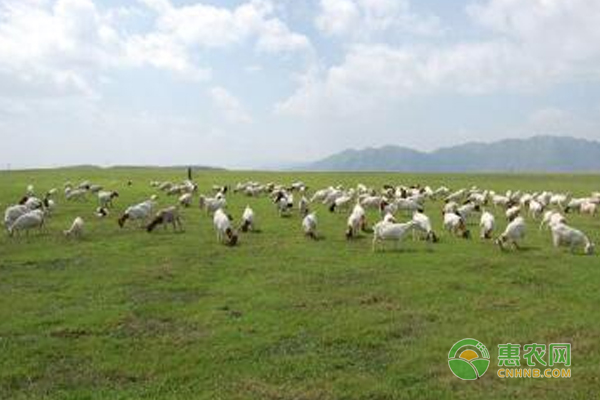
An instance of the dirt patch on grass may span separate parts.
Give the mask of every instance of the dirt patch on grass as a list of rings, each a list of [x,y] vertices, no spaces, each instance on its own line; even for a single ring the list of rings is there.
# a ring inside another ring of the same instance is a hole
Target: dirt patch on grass
[[[168,340],[174,344],[184,344],[194,342],[206,338],[209,334],[208,330],[204,327],[183,320],[179,320],[172,318],[160,318],[146,317],[134,314],[128,314],[109,327],[110,335],[117,337],[151,338]]]

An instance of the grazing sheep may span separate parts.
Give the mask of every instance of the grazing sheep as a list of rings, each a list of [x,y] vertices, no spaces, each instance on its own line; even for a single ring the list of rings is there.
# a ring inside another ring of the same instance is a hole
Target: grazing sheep
[[[367,196],[360,199],[360,205],[366,209],[370,208],[373,209],[381,209],[381,204],[384,200],[383,197],[379,196]]]
[[[509,197],[500,195],[493,194],[495,195],[492,195],[492,204],[496,207],[507,207],[510,201]]]
[[[348,218],[347,223],[346,238],[350,239],[354,237],[357,237],[360,230],[364,230],[366,225],[366,217],[364,209],[357,203],[352,212]]]
[[[490,212],[484,211],[481,216],[480,221],[480,226],[481,230],[480,235],[481,239],[491,239],[492,235],[495,225],[495,218]]]
[[[146,228],[147,232],[152,232],[157,226],[162,224],[166,231],[167,227],[167,224],[172,224],[174,232],[178,230],[183,231],[183,227],[182,226],[178,208],[177,206],[172,206],[167,208],[159,210],[156,214],[153,220],[148,224]]]
[[[63,231],[63,233],[67,238],[74,237],[79,238],[83,235],[84,221],[81,217],[76,217],[73,222],[71,226],[68,230]]]
[[[108,216],[109,215],[109,211],[107,208],[103,207],[98,207],[97,209],[96,207],[95,215],[99,218],[104,218]]]
[[[249,207],[251,206],[247,205],[244,211],[242,216],[242,220],[240,228],[242,232],[246,232],[249,230],[254,230],[254,224],[255,216],[254,211]]]
[[[451,201],[446,203],[445,203],[443,207],[442,214],[451,213],[456,213],[458,210],[459,204],[453,201]]]
[[[220,208],[215,211],[213,218],[213,224],[215,228],[217,237],[217,241],[220,243],[224,243],[230,246],[236,245],[238,240],[238,234],[233,230],[230,217],[223,211],[224,210]]]
[[[448,212],[444,214],[443,224],[444,228],[453,234],[461,237],[466,239],[470,238],[470,231],[466,227],[465,221],[462,216],[457,213]]]
[[[428,216],[421,211],[414,211],[412,219],[416,224],[415,228],[425,234],[425,239],[430,242],[436,243],[438,242],[438,238],[434,231],[433,231],[431,222]]]
[[[121,228],[123,228],[126,221],[129,220],[138,220],[142,225],[150,215],[154,207],[154,201],[148,200],[133,206],[128,207],[126,210],[118,220],[118,223]]]
[[[513,206],[509,208],[508,208],[505,213],[507,220],[510,221],[514,220],[517,216],[519,216],[521,210],[520,206]]]
[[[513,245],[515,249],[519,249],[518,241],[522,240],[525,236],[526,228],[525,220],[521,217],[517,217],[508,224],[505,230],[496,241],[499,247],[503,250],[506,248],[504,246],[507,242]]]
[[[179,204],[183,206],[184,207],[188,207],[191,205],[193,198],[193,193],[185,193],[181,195],[178,200]]]
[[[337,210],[347,210],[351,201],[353,197],[350,195],[342,195],[342,196],[335,198],[331,204],[329,208],[330,213],[331,212],[335,212]]]
[[[596,203],[589,201],[585,201],[587,202],[582,203],[580,207],[580,213],[583,214],[587,214],[593,216],[596,214],[597,209],[598,205]]]
[[[289,213],[293,207],[293,197],[290,199],[291,194],[287,194],[286,192],[282,191],[278,191],[275,195],[274,202],[276,205],[279,215],[282,216],[289,215]]]
[[[87,190],[82,188],[74,189],[72,189],[68,188],[65,193],[66,200],[71,201],[84,201],[86,200]]]
[[[298,207],[299,212],[300,216],[304,217],[305,216],[309,213],[309,203],[306,197],[304,196],[302,196],[299,202]]]
[[[13,236],[15,232],[25,231],[28,235],[30,230],[35,228],[42,229],[44,222],[44,212],[38,209],[37,210],[33,210],[19,216],[8,228],[8,232],[9,236]]]
[[[466,191],[465,189],[461,189],[447,196],[445,200],[446,203],[451,201],[460,202],[464,197],[466,193]]]
[[[404,223],[396,223],[381,221],[376,224],[373,229],[374,234],[372,244],[372,251],[376,250],[377,243],[388,241],[393,241],[397,247],[400,243],[407,235],[411,231],[417,226],[417,222],[411,220],[411,221]]]
[[[213,198],[209,198],[202,195],[199,198],[199,209],[206,209],[207,215],[216,212],[217,210],[226,208],[227,203],[226,199],[222,196],[217,195],[217,196]]]
[[[89,191],[92,193],[98,193],[103,190],[103,186],[95,184],[89,186]]]
[[[574,253],[578,246],[583,246],[584,253],[588,255],[593,254],[595,245],[590,241],[586,235],[580,231],[565,224],[561,223],[557,223],[552,225],[551,224],[551,229],[554,247],[565,246],[570,248],[570,251]]]
[[[539,230],[541,230],[546,226],[552,226],[553,224],[560,223],[566,223],[566,218],[560,213],[556,211],[548,210],[544,215],[539,227]]]
[[[119,197],[119,196],[118,192],[114,191],[99,191],[97,195],[98,199],[99,206],[103,208],[111,208],[113,205],[113,199]]]
[[[529,212],[532,218],[536,219],[542,215],[544,209],[544,205],[540,202],[536,200],[531,200],[529,203]]]
[[[316,214],[317,213],[313,212],[307,215],[306,215],[302,221],[302,227],[305,235],[311,238],[316,240],[317,238],[317,221]]]
[[[5,211],[4,218],[4,224],[7,230],[20,216],[32,211],[28,207],[24,205],[19,204],[8,207]]]
[[[25,196],[20,200],[19,204],[24,205],[30,210],[41,209],[44,207],[44,202],[38,198],[36,197],[31,197]]]
[[[479,205],[471,202],[468,202],[457,208],[456,212],[463,218],[466,224],[471,215],[476,212],[480,212],[481,209]]]

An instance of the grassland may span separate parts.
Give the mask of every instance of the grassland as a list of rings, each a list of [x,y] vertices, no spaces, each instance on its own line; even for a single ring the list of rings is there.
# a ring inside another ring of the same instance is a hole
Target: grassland
[[[217,245],[209,217],[195,208],[184,211],[185,233],[177,234],[160,230],[151,235],[132,226],[119,230],[115,213],[153,193],[149,180],[183,180],[185,171],[150,169],[67,169],[59,170],[0,173],[0,202],[3,208],[19,199],[30,182],[40,191],[62,186],[63,182],[88,179],[121,192],[116,209],[108,220],[98,221],[91,215],[96,203],[66,203],[58,195],[58,209],[48,224],[48,234],[12,239],[0,234],[0,399],[392,399],[415,398],[440,399],[510,398],[595,399],[600,387],[600,263],[597,256],[574,255],[551,248],[549,234],[531,226],[523,251],[502,253],[490,243],[455,239],[443,234],[441,242],[429,248],[425,242],[407,242],[402,250],[371,254],[369,236],[348,243],[343,235],[346,216],[317,207],[323,241],[311,242],[301,235],[299,217],[279,218],[267,199],[251,199],[238,195],[228,197],[230,212],[238,218],[247,202],[256,210],[260,232],[241,236],[239,248]],[[195,175],[203,193],[212,185],[251,179],[289,183],[300,178],[313,188],[334,184],[379,186],[383,183],[445,185],[454,188],[476,185],[496,190],[565,190],[582,195],[600,189],[599,175],[447,175],[211,172]],[[572,379],[501,379],[496,376],[497,344],[572,342]],[[473,336],[488,346],[493,361],[484,378],[470,383],[453,377],[447,365],[447,352],[457,340]],[[88,220],[86,236],[82,241],[68,241],[59,234],[79,214]],[[572,223],[600,242],[600,218],[570,216]],[[440,231],[440,203],[428,203],[425,209]],[[174,201],[162,196],[161,206]]]

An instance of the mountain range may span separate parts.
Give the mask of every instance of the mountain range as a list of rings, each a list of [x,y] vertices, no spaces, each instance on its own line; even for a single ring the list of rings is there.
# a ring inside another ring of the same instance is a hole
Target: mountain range
[[[563,136],[535,136],[527,139],[506,139],[490,143],[474,142],[443,148],[430,152],[423,152],[405,147],[389,145],[377,148],[367,148],[360,150],[349,149],[317,161],[297,166],[292,169],[308,171],[392,171],[415,172],[600,172],[600,142]]]

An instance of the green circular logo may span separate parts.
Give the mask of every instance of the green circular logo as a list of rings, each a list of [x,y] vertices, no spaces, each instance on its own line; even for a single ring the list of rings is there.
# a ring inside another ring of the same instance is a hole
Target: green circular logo
[[[490,361],[489,353],[485,345],[474,339],[468,338],[459,341],[453,345],[448,355],[448,363],[451,370],[456,377],[465,380],[475,380],[483,376],[489,367]]]

